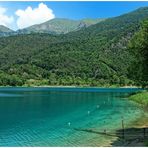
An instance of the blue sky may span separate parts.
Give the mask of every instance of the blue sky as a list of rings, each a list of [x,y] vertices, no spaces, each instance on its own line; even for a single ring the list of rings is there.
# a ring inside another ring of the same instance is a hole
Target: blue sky
[[[45,1],[39,2],[31,2],[27,1],[29,2],[0,2],[0,21],[1,25],[4,25],[9,27],[15,30],[19,28],[24,28],[34,24],[38,24],[54,18],[66,18],[78,20],[78,19],[87,18],[106,18],[111,17],[118,16],[122,14],[127,13],[136,9],[140,7],[143,7],[148,6],[148,2],[71,2],[49,2]]]

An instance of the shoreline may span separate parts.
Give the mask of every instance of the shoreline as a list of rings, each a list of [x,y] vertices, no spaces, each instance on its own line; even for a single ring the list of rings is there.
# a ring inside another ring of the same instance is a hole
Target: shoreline
[[[107,146],[116,147],[136,147],[134,146],[143,147],[148,146],[148,132],[147,134],[148,130],[148,112],[144,113],[144,115],[140,115],[142,116],[132,121],[124,130],[124,138],[125,136],[124,140],[120,133],[123,132],[123,129],[120,129],[116,130],[116,135],[114,140],[110,140],[110,144]],[[144,128],[146,130],[145,139],[144,136]]]
[[[131,99],[131,96],[135,96],[136,94],[129,96],[128,99],[129,100],[130,100],[137,103],[141,109],[142,111],[143,109],[143,115],[142,115],[138,118],[132,121],[129,125],[130,126],[124,129],[125,133],[125,137],[124,141],[121,137],[117,136],[117,138],[114,142],[113,140],[111,146],[114,146],[114,143],[118,144],[115,146],[127,146],[131,147],[132,145],[132,147],[137,146],[143,147],[148,146],[148,113],[147,104],[145,104],[142,102],[140,102],[135,99]],[[117,133],[119,131],[123,131],[123,129],[119,129],[118,131],[117,129]],[[138,93],[137,94],[143,93],[145,91]],[[135,136],[133,137],[128,135],[131,135],[130,134]],[[144,132],[144,131],[146,131],[145,135]],[[146,97],[145,99],[147,99]]]
[[[143,90],[141,91],[140,91],[134,94],[130,95],[129,95],[128,99],[137,103],[142,106],[144,107],[142,108],[148,108],[148,91],[147,90]]]
[[[14,87],[19,88],[17,87],[24,88],[113,88],[111,89],[116,88],[114,89],[119,88],[136,88],[141,89],[141,87],[135,86],[108,86],[110,87],[106,86],[84,86],[86,85],[83,86],[69,85],[70,86],[66,85],[68,86],[62,85],[55,85],[51,86],[53,85],[48,85],[34,86],[24,86],[26,85],[22,86],[0,86],[0,88],[9,88],[10,87],[10,88]]]

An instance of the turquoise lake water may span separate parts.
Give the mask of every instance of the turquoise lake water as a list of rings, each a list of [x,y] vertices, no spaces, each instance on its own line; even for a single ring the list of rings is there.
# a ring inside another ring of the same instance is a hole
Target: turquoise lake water
[[[111,132],[121,128],[121,124],[122,116],[124,119],[125,127],[128,127],[133,120],[142,116],[144,112],[139,108],[137,104],[126,99],[126,96],[130,93],[138,90],[136,89],[127,88],[117,89],[95,88],[15,88],[0,88],[0,146],[103,146],[108,144],[112,137],[107,137],[97,134],[80,131],[75,130],[75,128],[82,129],[93,129],[97,131],[102,131],[107,130],[107,132]]]

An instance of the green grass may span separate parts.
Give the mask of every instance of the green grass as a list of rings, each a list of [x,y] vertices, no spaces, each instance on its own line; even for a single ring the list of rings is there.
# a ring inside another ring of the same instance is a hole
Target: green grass
[[[142,105],[147,107],[148,105],[148,91],[141,91],[143,92],[139,92],[130,96],[129,99],[134,101]]]
[[[144,142],[145,146],[148,146],[148,141],[146,141]]]
[[[129,97],[129,99],[138,103],[142,105],[143,106],[145,107],[143,108],[148,108],[148,91],[144,90],[145,91],[141,91],[134,94],[131,94]],[[147,146],[148,146],[148,141],[146,138],[144,141],[144,145]]]

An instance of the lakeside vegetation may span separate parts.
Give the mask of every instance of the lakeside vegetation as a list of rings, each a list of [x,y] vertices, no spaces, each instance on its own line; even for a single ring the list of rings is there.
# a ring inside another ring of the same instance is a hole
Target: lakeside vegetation
[[[133,94],[131,94],[128,98],[128,99],[138,103],[139,104],[143,106],[146,110],[147,112],[148,108],[148,90],[142,90],[144,91],[137,92]],[[144,141],[144,145],[147,146],[148,146],[148,141],[145,137],[143,140]],[[143,127],[143,126],[141,127],[142,129]],[[137,121],[140,122],[142,121]],[[144,126],[145,127],[145,124]],[[133,140],[134,142],[134,139]]]
[[[145,107],[148,107],[148,91],[145,90],[145,91],[138,92],[130,96],[129,95],[129,99],[138,103]]]

